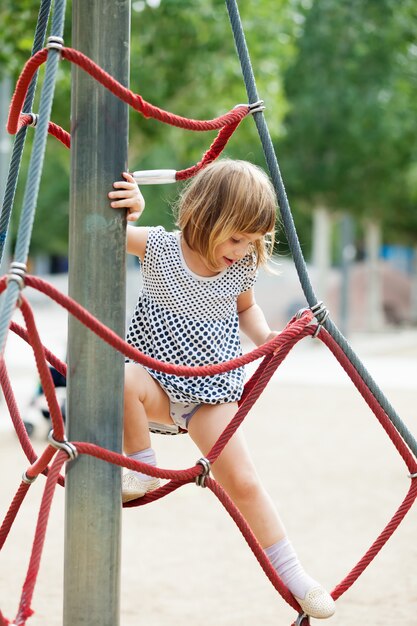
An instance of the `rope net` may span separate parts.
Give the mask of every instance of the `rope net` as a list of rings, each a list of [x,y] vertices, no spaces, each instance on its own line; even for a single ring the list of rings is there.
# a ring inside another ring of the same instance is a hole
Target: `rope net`
[[[385,431],[404,462],[412,480],[408,491],[389,522],[357,564],[330,593],[335,600],[348,590],[379,552],[402,521],[417,497],[417,464],[413,450],[414,441],[404,429],[399,428],[370,386],[349,353],[327,327],[327,316],[307,309],[291,319],[283,331],[271,341],[227,363],[198,367],[186,367],[156,361],[133,347],[104,325],[79,304],[39,278],[17,271],[15,267],[10,274],[0,279],[0,293],[11,293],[9,311],[6,304],[1,311],[6,332],[10,330],[31,346],[50,414],[53,433],[40,456],[35,453],[19,411],[4,357],[0,356],[0,383],[15,431],[29,464],[0,527],[0,549],[3,547],[32,483],[42,473],[46,478],[29,563],[16,616],[12,623],[0,612],[0,626],[11,624],[23,626],[33,613],[31,606],[42,554],[52,500],[57,485],[64,486],[66,481],[61,473],[63,465],[80,454],[89,455],[131,470],[136,470],[168,481],[159,488],[138,499],[124,504],[126,508],[142,506],[166,496],[186,484],[194,482],[211,490],[223,505],[236,524],[269,580],[284,600],[299,613],[301,608],[281,580],[243,517],[220,485],[208,475],[202,462],[179,471],[150,466],[88,442],[66,442],[64,421],[49,366],[53,366],[65,378],[68,368],[41,341],[32,308],[22,292],[24,286],[37,290],[65,309],[92,332],[123,355],[153,369],[181,376],[211,376],[260,360],[258,367],[247,383],[236,413],[206,457],[209,464],[214,463],[262,393],[274,373],[295,345],[303,338],[314,336],[324,343],[345,371]],[[38,69],[49,57],[51,53],[78,65],[114,94],[143,115],[185,129],[196,131],[219,130],[218,135],[199,163],[176,174],[177,180],[188,178],[219,155],[240,123],[251,111],[250,106],[239,105],[220,117],[204,121],[188,119],[160,109],[127,89],[84,55],[74,49],[63,47],[59,50],[45,48],[37,51],[27,62],[17,83],[11,103],[7,128],[11,134],[19,134],[36,121],[36,115],[22,111]],[[47,118],[44,129],[70,148],[70,135]],[[12,321],[11,317],[16,307],[20,308],[25,326]],[[300,614],[296,624],[308,624],[308,617]],[[22,259],[18,257],[14,265],[22,265]],[[257,109],[255,119],[263,114]],[[229,1],[232,12],[235,5]]]

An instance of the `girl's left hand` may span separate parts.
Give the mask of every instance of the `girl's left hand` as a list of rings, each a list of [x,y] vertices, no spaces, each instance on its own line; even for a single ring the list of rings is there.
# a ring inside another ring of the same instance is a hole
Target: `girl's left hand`
[[[145,202],[137,184],[131,174],[124,172],[123,175],[126,180],[117,181],[113,183],[113,187],[119,191],[113,191],[109,192],[108,197],[113,200],[110,204],[114,208],[123,208],[128,210],[127,217],[127,221],[135,221],[139,218],[143,211],[145,206]]]

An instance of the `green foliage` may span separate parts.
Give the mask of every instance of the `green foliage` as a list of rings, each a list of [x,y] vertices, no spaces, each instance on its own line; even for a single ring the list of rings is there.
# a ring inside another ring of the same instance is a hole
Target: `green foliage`
[[[33,34],[35,31],[39,2],[32,0],[18,0],[17,2],[10,0],[3,0],[0,9],[0,22],[1,26],[0,39],[0,78],[7,74],[14,76],[18,73],[22,65],[27,59],[30,56],[33,42]]]
[[[310,10],[306,11],[304,28],[298,42],[298,56],[284,78],[290,108],[285,122],[286,138],[282,148],[286,161],[284,170],[289,188],[297,197],[309,202],[311,207],[321,203],[329,208],[353,210],[359,215],[370,214],[387,219],[400,208],[404,215],[408,214],[411,205],[403,175],[416,160],[417,138],[416,128],[417,64],[416,46],[417,32],[417,6],[411,1],[399,3],[394,0],[321,0],[313,3]],[[415,223],[410,213],[410,227]],[[389,219],[391,230],[395,220]]]
[[[359,215],[372,213],[384,218],[390,236],[406,241],[416,239],[417,155],[416,117],[417,101],[417,6],[413,0],[291,0],[240,0],[239,5],[259,92],[267,105],[266,116],[274,141],[302,243],[307,243],[312,207],[322,202],[330,208],[354,211]],[[225,6],[223,0],[152,0],[132,2],[131,88],[153,104],[182,115],[200,119],[210,119],[247,100]],[[129,169],[166,168],[183,169],[197,162],[214,138],[215,133],[193,133],[170,127],[130,112]],[[31,250],[65,254],[67,242],[69,154],[60,144],[49,138]],[[40,0],[4,0],[0,8],[0,75],[10,74],[15,79],[30,53]],[[177,185],[144,188],[148,208],[142,223],[172,225],[170,204],[179,189]],[[253,120],[245,118],[224,153],[265,165]],[[52,119],[69,131],[71,79],[70,65],[64,61],[60,66]],[[71,45],[71,6],[68,2],[65,41]],[[30,148],[30,129],[21,177],[23,181]],[[19,212],[23,185],[21,181],[16,205]]]
[[[187,117],[210,119],[247,100],[226,9],[223,0],[163,0],[159,2],[132,2],[131,75],[131,89],[155,105]],[[268,121],[275,137],[281,133],[281,123],[286,107],[281,78],[283,71],[294,54],[294,41],[297,24],[294,18],[298,10],[298,1],[280,0],[242,0],[239,4],[261,96],[266,101]],[[214,139],[216,133],[192,133],[142,118],[137,112],[130,114],[130,138],[129,157],[130,169],[164,168],[183,169],[197,162]],[[66,251],[67,233],[69,159],[66,149],[50,137],[44,169],[31,250],[53,253]],[[0,46],[3,70],[15,76],[30,54],[39,0],[20,0],[14,3],[8,2],[0,12],[1,23],[8,24]],[[143,223],[173,225],[169,203],[179,190],[177,185],[144,188],[148,208],[143,217]],[[249,159],[263,165],[261,147],[252,118],[244,120],[230,142],[227,151],[229,156]],[[68,130],[70,115],[70,65],[63,60],[60,67],[52,116],[54,121]],[[66,44],[70,45],[71,2],[67,4]],[[20,176],[25,179],[25,165]],[[28,140],[25,162],[30,148]],[[16,203],[19,209],[20,194]]]

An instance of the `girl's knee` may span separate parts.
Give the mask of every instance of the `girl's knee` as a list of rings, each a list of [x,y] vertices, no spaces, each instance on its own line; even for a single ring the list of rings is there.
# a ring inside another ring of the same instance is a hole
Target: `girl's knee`
[[[140,394],[144,386],[143,374],[146,373],[142,366],[134,363],[127,363],[125,367],[125,380],[124,387],[125,397],[134,394],[137,398]]]
[[[255,471],[250,468],[249,469],[236,467],[234,471],[228,472],[223,480],[219,479],[219,481],[232,499],[240,502],[251,501],[256,499],[262,488],[258,477]]]

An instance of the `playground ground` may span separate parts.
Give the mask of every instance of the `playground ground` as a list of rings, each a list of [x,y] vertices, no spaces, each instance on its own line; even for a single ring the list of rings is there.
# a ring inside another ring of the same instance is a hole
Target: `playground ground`
[[[365,553],[404,499],[410,483],[405,465],[374,416],[326,349],[316,340],[306,339],[291,352],[246,420],[245,429],[260,475],[280,510],[289,534],[307,570],[331,590]],[[223,626],[290,626],[295,612],[278,596],[226,511],[210,491],[189,485],[150,506],[123,511],[121,591],[121,626]],[[336,615],[327,623],[337,626],[417,626],[417,505],[414,506],[390,540],[360,578],[338,601]],[[417,434],[417,330],[397,329],[374,335],[352,335],[350,342],[412,433]],[[64,489],[56,488],[39,576],[32,604],[34,612],[27,626],[61,626],[62,620]],[[41,476],[32,486],[0,556],[0,608],[10,620],[15,616],[28,563],[44,480]],[[3,400],[0,404],[0,517],[4,517],[27,463],[11,429]],[[37,381],[30,355],[20,340],[10,336],[5,355],[21,411],[25,413]],[[43,342],[64,359],[66,314],[35,295],[32,299]],[[194,464],[199,454],[186,436],[167,438],[155,436],[154,444],[162,467],[183,468]],[[48,423],[39,417],[32,441],[37,450],[43,450]]]

